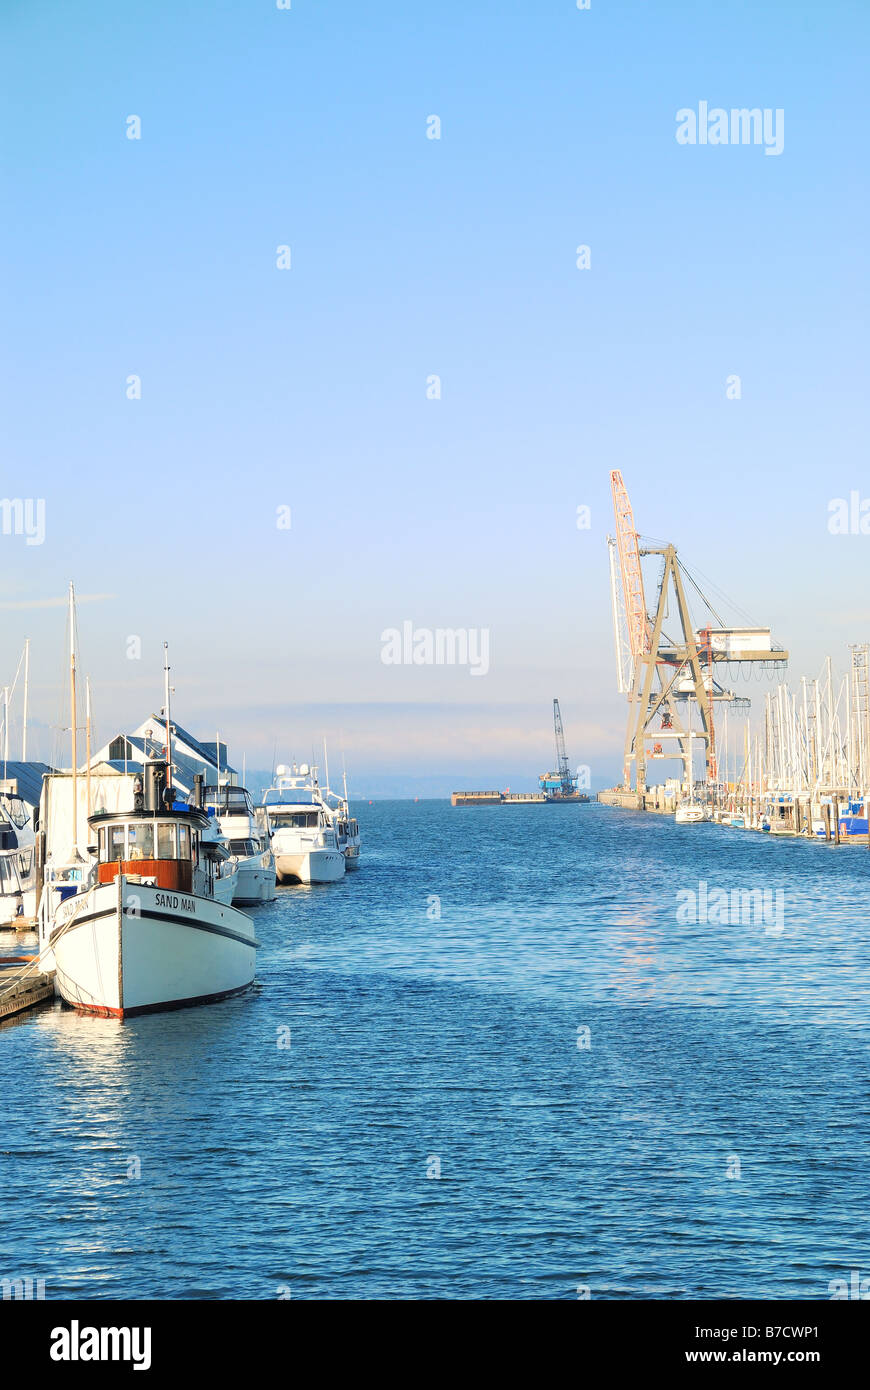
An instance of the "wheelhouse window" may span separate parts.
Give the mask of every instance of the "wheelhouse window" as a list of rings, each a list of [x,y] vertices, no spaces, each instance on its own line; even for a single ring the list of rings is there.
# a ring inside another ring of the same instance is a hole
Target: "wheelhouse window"
[[[124,861],[126,838],[125,834],[126,826],[110,826],[108,834],[108,846],[107,861]]]
[[[128,859],[154,859],[154,826],[147,823],[135,823],[128,827],[129,844]]]
[[[178,827],[178,858],[186,860],[191,858],[191,846],[190,827],[181,823]]]
[[[158,835],[158,860],[174,859],[177,857],[176,844],[176,826],[172,823],[159,823],[157,827]]]

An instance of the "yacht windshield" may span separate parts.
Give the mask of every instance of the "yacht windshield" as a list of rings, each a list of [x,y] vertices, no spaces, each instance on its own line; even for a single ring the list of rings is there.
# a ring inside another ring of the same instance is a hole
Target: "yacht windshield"
[[[15,794],[3,796],[2,806],[14,826],[19,829],[23,829],[29,818],[28,812],[25,802]]]
[[[274,826],[281,829],[290,828],[296,829],[315,828],[318,824],[318,815],[317,811],[284,810],[279,808],[270,808],[270,817]]]
[[[219,816],[226,815],[252,815],[253,808],[249,792],[244,787],[207,785],[204,789],[204,803],[207,808],[214,809]]]
[[[240,857],[250,857],[258,854],[260,850],[258,842],[252,839],[232,839],[228,841],[228,847],[231,854]]]

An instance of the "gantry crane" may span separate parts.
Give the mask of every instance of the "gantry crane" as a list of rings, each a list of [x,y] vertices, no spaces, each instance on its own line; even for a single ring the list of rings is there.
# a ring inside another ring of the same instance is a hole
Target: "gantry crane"
[[[617,537],[609,537],[611,586],[619,691],[628,696],[629,714],[624,748],[623,787],[630,791],[632,762],[635,768],[635,789],[640,796],[646,789],[647,738],[677,739],[684,765],[684,785],[688,791],[692,784],[692,742],[699,737],[705,744],[707,781],[717,781],[713,702],[723,699],[748,709],[749,701],[740,701],[715,680],[713,672],[716,662],[785,664],[789,654],[771,642],[770,628],[733,628],[724,624],[680,561],[674,545],[641,546],[628,494],[619,469],[610,472]],[[643,556],[660,556],[663,563],[654,615],[647,611],[641,562]],[[694,629],[682,577],[686,576],[720,626]],[[694,701],[700,714],[700,732],[684,726],[676,704]],[[675,639],[668,636],[663,627],[669,615],[671,595],[674,599],[681,635]],[[660,743],[655,744],[654,756],[662,756]],[[617,580],[617,555],[622,589]],[[652,727],[660,717],[660,728]]]

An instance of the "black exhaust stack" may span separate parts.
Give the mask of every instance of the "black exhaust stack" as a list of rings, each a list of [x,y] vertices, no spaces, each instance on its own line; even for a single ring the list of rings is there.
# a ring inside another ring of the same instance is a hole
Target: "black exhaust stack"
[[[196,773],[193,779],[193,805],[202,811],[204,804],[204,775],[200,773]]]
[[[166,784],[167,764],[163,762],[151,762],[145,765],[145,777],[144,800],[146,811],[155,814],[163,810],[163,797]]]

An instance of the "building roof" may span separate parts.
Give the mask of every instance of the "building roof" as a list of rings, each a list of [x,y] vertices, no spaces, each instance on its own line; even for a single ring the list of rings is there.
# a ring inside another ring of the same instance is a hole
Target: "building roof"
[[[216,773],[216,765],[204,746],[174,728],[180,737],[173,738],[172,755],[174,779],[180,787],[189,792],[193,789],[195,774],[213,769]],[[149,760],[158,760],[163,756],[164,742],[152,737],[133,734],[117,734],[107,745],[109,750],[119,739],[124,739],[129,751],[129,757],[126,764],[124,758],[99,758],[100,764],[109,766],[118,771],[129,770],[129,765],[142,766]],[[233,769],[222,765],[221,772],[235,776]],[[190,748],[191,752],[182,751],[180,744]]]
[[[5,764],[0,760],[0,780],[16,779],[19,795],[31,806],[39,805],[43,776],[55,770],[42,762],[25,762],[8,760]]]
[[[174,719],[171,721],[175,736],[183,742],[204,761],[217,767],[218,755],[216,742],[207,742],[198,740]],[[236,770],[222,760],[221,765],[221,772],[236,774]],[[159,725],[165,723],[164,718],[153,713],[149,719]],[[226,745],[221,741],[221,749],[226,751]]]

